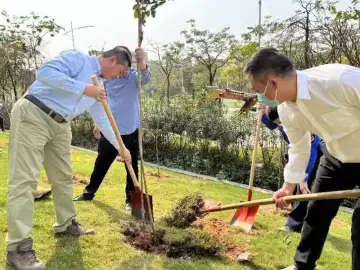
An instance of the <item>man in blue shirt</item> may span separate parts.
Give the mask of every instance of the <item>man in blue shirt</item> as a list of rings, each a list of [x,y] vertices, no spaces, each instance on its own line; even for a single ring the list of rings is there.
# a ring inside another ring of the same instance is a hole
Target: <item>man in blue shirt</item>
[[[303,183],[297,185],[297,189],[295,190],[295,194],[310,193],[309,189],[310,189],[315,178],[317,169],[322,155],[320,148],[322,141],[317,135],[312,134],[311,139],[311,150],[309,162],[306,171],[307,175]],[[296,202],[292,203],[292,207],[291,211],[288,216],[287,220],[284,227],[278,229],[279,232],[296,232],[300,233],[303,226],[304,221],[307,211],[308,201],[301,202]],[[289,144],[289,140],[280,123],[279,116],[277,111],[277,107],[267,107],[267,113],[264,113],[262,117],[262,123],[271,130],[278,128],[284,140]]]
[[[17,101],[12,110],[9,147],[9,178],[7,212],[8,231],[6,239],[7,249],[7,264],[14,269],[23,270],[41,270],[46,268],[36,257],[33,247],[33,240],[29,236],[33,223],[34,201],[33,193],[36,189],[42,163],[44,165],[51,187],[54,198],[56,217],[56,222],[54,226],[56,235],[63,235],[78,236],[88,234],[94,234],[95,230],[87,230],[80,226],[75,219],[76,215],[76,210],[72,200],[73,190],[72,170],[70,157],[71,135],[70,121],[77,116],[88,110],[105,137],[114,145],[115,149],[120,149],[101,103],[101,99],[106,98],[106,93],[103,87],[93,85],[91,81],[91,75],[96,74],[105,78],[115,78],[127,72],[129,60],[125,50],[120,47],[116,47],[97,57],[87,55],[77,51],[67,51],[60,54],[54,59],[47,62],[38,69],[36,80],[30,87],[25,95]],[[132,159],[127,149],[119,153],[122,158],[126,160]]]
[[[137,176],[138,176],[138,138],[139,116],[139,97],[138,92],[137,69],[130,69],[125,76],[112,80],[105,81],[104,85],[107,91],[109,103],[124,143],[131,153],[132,159],[132,165]],[[118,154],[115,148],[109,142],[106,138],[99,134],[97,127],[94,132],[95,136],[100,137],[98,148],[98,154],[93,171],[90,178],[90,182],[85,188],[82,194],[74,199],[76,201],[91,201],[94,197],[96,192],[100,186],[108,170]],[[144,51],[139,47],[135,52],[135,58],[142,73],[142,85],[147,84],[151,78],[150,70],[145,61]],[[126,197],[125,203],[126,205],[126,210],[131,211],[130,192],[134,190],[134,186],[130,175],[125,165],[127,173],[125,193]],[[131,60],[131,52],[125,47],[127,51]],[[132,66],[130,61],[129,66]]]

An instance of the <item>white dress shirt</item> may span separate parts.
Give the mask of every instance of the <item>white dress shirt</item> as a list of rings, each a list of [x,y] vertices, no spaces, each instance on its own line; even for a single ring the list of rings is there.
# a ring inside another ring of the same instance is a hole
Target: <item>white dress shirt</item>
[[[344,163],[360,163],[360,69],[352,66],[340,64],[328,64],[301,71],[297,71],[297,102],[284,102],[278,106],[279,117],[290,142],[289,156],[289,160],[284,170],[284,174],[285,182],[292,183],[301,183],[306,176],[305,171],[310,157],[311,139],[310,133],[314,133],[321,137],[326,144],[329,152],[332,156]]]

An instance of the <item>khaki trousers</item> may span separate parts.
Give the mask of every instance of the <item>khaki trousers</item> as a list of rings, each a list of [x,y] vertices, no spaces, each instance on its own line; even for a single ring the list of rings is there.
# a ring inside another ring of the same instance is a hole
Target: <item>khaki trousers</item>
[[[50,183],[54,200],[56,215],[55,232],[63,232],[77,214],[72,200],[73,192],[72,172],[70,151],[71,139],[72,137],[70,123],[58,123],[35,105],[23,98],[15,103],[11,116],[11,123],[9,147],[9,176],[7,214],[8,232],[6,238],[7,250],[12,251],[16,250],[17,244],[28,237],[33,226],[34,198],[33,194],[36,190],[42,164],[43,164]]]

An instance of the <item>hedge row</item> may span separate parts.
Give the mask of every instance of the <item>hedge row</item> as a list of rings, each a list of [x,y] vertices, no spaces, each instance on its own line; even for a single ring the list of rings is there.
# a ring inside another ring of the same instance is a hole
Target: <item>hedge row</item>
[[[145,160],[169,167],[176,168],[207,175],[239,183],[248,184],[256,121],[256,114],[252,112],[241,113],[237,112],[229,113],[221,103],[207,98],[204,93],[200,93],[194,100],[190,95],[183,94],[172,98],[170,106],[161,100],[153,98],[145,98],[143,104],[143,117],[144,137],[143,144]],[[257,163],[262,163],[262,169],[256,169],[255,186],[275,191],[283,184],[284,146],[277,131],[270,131],[263,128],[258,149]],[[95,150],[98,142],[92,136],[93,122],[87,114],[74,120],[72,124],[73,136],[73,145]],[[354,200],[347,200],[343,205],[354,206]]]

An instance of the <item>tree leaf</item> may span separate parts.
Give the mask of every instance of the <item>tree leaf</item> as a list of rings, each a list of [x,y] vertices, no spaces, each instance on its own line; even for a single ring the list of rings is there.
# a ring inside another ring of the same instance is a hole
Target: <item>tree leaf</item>
[[[133,4],[133,10],[139,10],[140,9],[140,5],[139,4],[135,4],[134,6]]]

